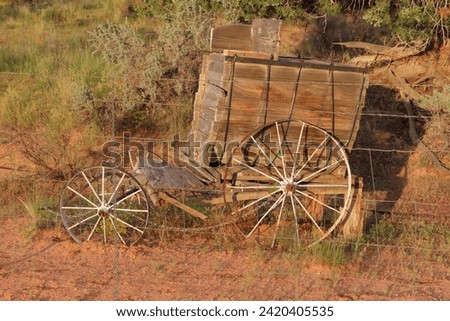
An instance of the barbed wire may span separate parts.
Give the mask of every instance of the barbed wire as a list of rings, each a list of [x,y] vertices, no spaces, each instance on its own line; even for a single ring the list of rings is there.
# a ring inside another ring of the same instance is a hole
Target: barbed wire
[[[21,71],[1,70],[0,75],[7,75],[30,76],[48,76],[53,77],[59,79],[60,75],[54,74],[47,72],[31,72]],[[186,81],[199,82],[199,78],[185,78],[187,77],[171,78],[160,77],[156,78],[150,80],[174,81]],[[100,80],[106,78],[103,76],[90,76],[90,78]],[[274,80],[277,82],[300,83],[303,81],[288,81],[284,80],[280,81]],[[370,84],[387,84],[382,82],[370,82]],[[445,85],[430,84],[430,85],[440,87],[445,86]],[[428,84],[417,84],[417,86],[428,86]],[[256,81],[261,82],[264,80],[256,80],[248,79],[251,81]],[[372,70],[368,69],[369,76]],[[306,66],[305,69],[309,69]],[[325,83],[324,81],[320,83]]]
[[[329,81],[312,81],[304,80],[298,81],[274,80],[267,81],[263,80],[245,79],[245,81],[258,83],[262,84],[271,83],[298,84],[314,84],[329,85],[334,84],[340,86],[340,85],[355,86],[360,86],[360,83],[349,83],[343,82],[337,83],[333,83]],[[9,71],[0,71],[0,76],[26,76],[33,77],[46,76],[51,78],[60,79],[60,75],[52,75],[48,73],[15,72]],[[149,81],[158,82],[183,82],[198,83],[200,82],[198,78],[184,78],[161,78],[149,79]],[[427,84],[422,83],[418,84],[415,84],[411,87],[438,88],[442,88],[450,85],[446,84]],[[376,81],[370,81],[368,86],[378,86],[387,87],[386,82]],[[106,77],[94,76],[89,77],[98,80],[104,80]],[[408,84],[406,85],[398,84],[397,87],[405,87],[412,86]],[[229,80],[230,84],[236,81],[233,80]]]
[[[420,219],[427,218],[448,220],[450,212],[444,212],[436,213],[435,207],[450,208],[450,203],[446,200],[439,202],[430,202],[412,199],[399,199],[395,200],[383,199],[375,192],[387,190],[383,188],[378,188],[374,165],[375,161],[373,157],[375,153],[391,153],[411,155],[418,151],[413,144],[407,144],[404,149],[357,146],[352,148],[352,152],[363,152],[368,154],[370,163],[370,175],[371,181],[366,184],[371,185],[361,202],[373,204],[373,209],[364,211],[375,216],[375,227],[380,223],[383,217],[400,217],[406,221],[394,222],[397,224],[420,223]],[[447,256],[450,252],[450,248],[445,243],[438,246],[422,245],[420,237],[415,244],[408,244],[401,239],[395,240],[397,244],[386,244],[385,240],[392,241],[392,240],[380,234],[378,229],[375,229],[375,239],[370,241],[332,239],[323,241],[333,245],[349,247],[360,247],[362,241],[365,248],[375,248],[379,256],[382,250],[391,250],[398,251],[411,250],[426,253],[443,253]],[[420,274],[419,269],[415,269],[410,279],[406,278],[399,279],[396,275],[395,279],[389,279],[385,276],[369,278],[365,275],[354,277],[346,275],[337,276],[340,282],[355,281],[370,284],[374,282],[401,287],[406,286],[414,289],[420,281]],[[354,117],[359,114],[363,117],[401,119],[410,119],[426,121],[435,119],[436,115],[423,114],[412,115],[368,109],[366,104],[366,109],[359,113],[330,111],[326,114]],[[94,135],[94,137],[104,140],[120,140],[124,137],[116,135],[116,104],[127,103],[144,103],[138,99],[120,99],[115,91],[114,81],[112,88],[112,98],[90,100],[95,104],[104,104],[112,107],[111,114],[111,133],[107,135]],[[113,242],[114,250],[112,257],[104,254],[103,263],[106,267],[108,259],[112,261],[113,280],[111,284],[114,299],[120,299],[122,276],[122,265],[124,260],[120,260],[119,242],[116,235]],[[206,232],[215,235],[219,233],[234,237],[234,234],[217,230],[229,225],[235,224],[236,219],[216,225],[196,228],[188,227],[179,228],[153,225],[147,228],[150,230],[180,232],[189,233],[195,235]],[[7,180],[39,186],[41,184],[58,184],[65,185],[69,180],[44,177],[14,177],[10,176]],[[42,76],[58,78],[58,76],[45,73],[12,72],[0,71],[0,76],[13,77],[38,77]],[[199,83],[199,79],[181,78],[174,79],[161,78],[152,80],[170,85],[177,83]],[[170,103],[162,101],[152,101],[149,103],[161,108],[175,108],[184,107],[188,104]],[[383,211],[382,207],[387,204],[391,208],[395,206],[409,205],[414,209],[410,212],[397,210]],[[442,89],[446,85],[421,83],[412,86],[416,88]],[[163,143],[172,140],[168,139],[129,136],[133,140],[149,140]],[[448,291],[448,286],[437,284],[422,284],[421,287],[426,287]],[[34,137],[46,136],[31,130],[29,131],[20,131],[20,135],[29,135]],[[0,129],[0,135],[4,135],[7,140],[17,134],[7,130]],[[435,148],[431,151],[437,153],[450,153],[450,148]],[[370,82],[370,86],[387,86],[382,82]],[[282,271],[288,276],[296,274],[298,270]],[[267,274],[272,272],[255,270],[254,274]],[[0,205],[3,198],[9,197],[8,192],[4,193],[0,198]],[[323,114],[323,110],[314,110],[309,113]],[[448,114],[438,115],[444,119],[450,119]],[[364,293],[371,293],[371,289],[367,286]],[[418,206],[426,207],[425,211],[419,211]],[[98,80],[105,79],[102,77],[90,77]],[[300,81],[299,84],[311,83],[319,83]],[[184,273],[189,274],[189,269],[183,269]],[[331,82],[320,82],[320,84],[331,84]],[[338,85],[355,85],[350,83],[342,84]],[[8,262],[9,266],[16,262]],[[262,80],[257,83],[267,83]],[[57,244],[51,241],[49,245]],[[297,83],[283,81],[283,83]],[[60,214],[54,211],[55,216]],[[400,100],[394,102],[401,104]],[[0,181],[5,180],[4,176]]]
[[[412,144],[405,144],[406,147],[402,149],[388,148],[377,148],[361,146],[352,147],[351,152],[357,152],[355,151],[364,152],[387,153],[409,154],[410,155],[418,152],[417,147],[411,143]],[[167,144],[169,148],[173,148],[171,143],[178,142],[173,138],[180,139],[187,139],[189,135],[181,135],[173,134],[172,137],[164,138],[158,138],[134,136],[126,136],[126,138],[129,142],[136,141],[151,142],[157,144]],[[94,135],[92,136],[102,140],[104,145],[105,144],[112,141],[119,143],[124,140],[124,135],[112,137],[109,135]],[[11,139],[13,141],[16,134],[9,131],[0,130],[0,135],[5,135],[4,137],[0,136],[0,140],[4,140],[7,141]],[[435,153],[450,153],[450,147],[448,148],[428,148]],[[34,132],[22,132],[21,130],[20,135],[26,135],[36,137],[48,137],[44,134],[38,134]],[[411,146],[411,149],[407,148],[406,146]],[[98,149],[99,153],[102,149]],[[124,134],[129,133],[125,131]],[[155,148],[158,145],[154,145]],[[5,155],[0,155],[5,157]]]
[[[450,202],[444,199],[437,202],[431,202],[412,198],[406,199],[402,198],[394,199],[384,199],[385,195],[377,195],[377,191],[387,191],[386,187],[379,187],[377,180],[374,155],[378,153],[391,153],[411,155],[418,151],[412,143],[407,143],[404,148],[396,148],[372,146],[354,146],[351,151],[365,153],[369,156],[371,181],[367,183],[367,188],[361,202],[369,204],[373,207],[362,210],[367,215],[373,215],[375,220],[374,231],[375,237],[368,241],[363,242],[363,247],[376,249],[378,255],[384,250],[413,250],[422,253],[436,253],[448,255],[450,249],[445,243],[434,246],[420,243],[424,238],[419,237],[414,241],[406,241],[399,238],[393,240],[382,234],[378,227],[384,217],[396,218],[394,224],[408,228],[410,224],[420,224],[424,218],[428,219],[427,224],[440,224],[444,229],[446,225],[440,222],[448,219],[450,212],[444,213],[441,209],[450,208]],[[235,219],[212,226],[207,226],[194,228],[190,227],[172,227],[153,225],[149,226],[148,230],[180,232],[196,235],[203,233],[227,235],[232,238],[237,235],[221,230],[224,226],[235,224]],[[433,119],[437,116],[425,114],[410,115],[384,111],[380,112],[376,109],[370,109],[365,108],[361,113],[362,117],[423,120],[427,121]],[[38,187],[42,184],[57,184],[63,186],[70,180],[66,179],[56,179],[49,177],[44,177],[27,176],[19,177],[13,175],[0,178],[0,182],[5,180]],[[115,249],[114,255],[110,259],[113,263],[113,295],[116,300],[120,295],[122,276],[120,254],[118,250],[118,241],[116,237],[113,245]],[[405,279],[401,282],[379,278],[355,277],[341,276],[341,280],[353,280],[367,282],[385,282],[391,285],[417,287],[417,278]],[[8,130],[0,129],[0,135],[4,136],[7,141],[12,137],[12,142],[16,134],[38,137],[46,135],[30,130],[26,130],[15,133]],[[113,99],[93,99],[94,104],[107,104],[113,107],[111,113],[115,115],[116,105],[130,100],[117,99],[115,92],[113,90]],[[115,117],[112,117],[112,125],[111,132],[106,135],[95,135],[93,136],[104,141],[113,140],[121,141],[124,137],[116,134]],[[345,240],[333,239],[322,241],[339,246],[352,247],[361,247],[361,240]],[[129,135],[129,139],[136,140],[150,140],[155,142],[164,143],[172,141],[172,139],[148,138]],[[166,103],[161,101],[150,103],[159,105],[159,107],[176,108],[187,104]],[[199,79],[160,79],[157,81],[168,82],[189,82],[196,83]],[[26,73],[16,73],[0,72],[0,75],[21,76],[36,76],[40,74]],[[450,148],[435,148],[431,150],[435,153],[450,153]],[[354,116],[358,113],[342,113],[329,111],[329,114]],[[0,196],[0,204],[11,195],[7,192]],[[447,290],[447,287],[435,284],[428,287],[438,289]],[[431,88],[442,88],[444,85],[422,85]],[[56,204],[52,212],[55,216],[59,215]],[[411,211],[401,210],[402,206],[411,206]],[[370,84],[376,86],[385,84],[375,82]],[[438,115],[447,120],[450,115]],[[324,111],[311,111],[321,115]],[[382,208],[387,206],[390,210],[386,211]],[[436,212],[436,207],[440,207],[440,212]],[[13,167],[10,172],[15,172]],[[396,244],[388,244],[393,241]],[[140,102],[138,99],[133,102]]]
[[[362,111],[348,112],[331,111],[326,111],[327,115],[334,115],[346,117],[353,117],[360,115],[363,117],[377,117],[382,118],[405,119],[428,120],[434,119],[437,115],[429,115],[433,112],[426,110],[427,115],[422,112],[418,115],[409,115],[406,113],[383,112],[376,109],[370,109],[367,103],[365,107]],[[96,104],[113,105],[122,103],[129,104],[145,104],[149,105],[149,108],[174,108],[185,107],[192,103],[178,103],[162,101],[148,101],[143,98],[133,98],[121,99],[116,97],[116,93],[113,93],[114,97],[113,101],[109,97],[104,99],[98,98],[91,99],[92,103]],[[153,81],[170,82],[191,82],[195,83],[200,81],[198,79],[180,78],[173,79],[165,78],[158,78]],[[48,75],[46,74],[19,72],[13,72],[1,71],[0,75],[17,76],[34,76]],[[321,115],[325,112],[321,110],[308,110],[309,113]],[[378,82],[371,82],[370,86],[384,86],[386,83]],[[419,86],[437,87],[442,88],[444,85],[423,84]],[[437,116],[444,118],[450,118],[450,114],[442,113]],[[115,88],[116,81],[113,81],[113,85],[112,88]],[[399,100],[394,101],[399,104],[403,103]],[[308,82],[298,82],[299,84],[310,83]],[[35,95],[34,99],[38,99],[40,97]],[[321,82],[321,84],[325,84],[328,82]],[[434,111],[434,113],[438,113],[438,111]],[[293,85],[297,82],[292,82]],[[290,82],[282,81],[286,83]]]

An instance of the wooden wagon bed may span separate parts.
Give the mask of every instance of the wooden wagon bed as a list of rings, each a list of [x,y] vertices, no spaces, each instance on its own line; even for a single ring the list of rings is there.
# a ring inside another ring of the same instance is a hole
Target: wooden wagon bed
[[[227,145],[233,142],[238,142],[253,129],[279,119],[299,119],[324,129],[339,139],[351,151],[359,125],[360,116],[365,100],[365,94],[368,84],[368,77],[365,69],[341,64],[284,57],[278,57],[272,53],[234,50],[225,49],[220,52],[214,52],[204,55],[198,90],[195,100],[193,120],[191,130],[196,140],[202,147],[208,142],[215,142],[223,148],[216,152],[223,162],[227,157]],[[195,159],[200,160],[202,151],[198,150]]]

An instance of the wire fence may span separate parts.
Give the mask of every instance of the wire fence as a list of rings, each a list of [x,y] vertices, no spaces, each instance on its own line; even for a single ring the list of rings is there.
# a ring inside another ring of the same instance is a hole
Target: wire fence
[[[180,229],[169,230],[165,224],[173,218],[174,207],[163,210],[164,219],[151,221],[139,247],[124,248],[117,237],[99,253],[89,253],[90,248],[81,247],[69,261],[92,255],[104,265],[103,271],[95,271],[96,278],[87,277],[77,285],[85,293],[76,298],[84,299],[151,300],[155,299],[284,300],[394,300],[399,299],[450,300],[450,175],[436,170],[408,136],[408,118],[422,124],[421,136],[425,141],[429,135],[433,144],[427,148],[438,157],[444,166],[448,166],[450,157],[450,130],[445,125],[442,132],[429,134],[426,127],[439,117],[448,125],[449,114],[432,114],[426,110],[416,110],[421,114],[409,115],[403,109],[401,102],[390,97],[377,97],[375,91],[368,94],[366,106],[362,113],[361,126],[350,156],[352,172],[364,181],[361,212],[365,220],[363,236],[356,239],[345,239],[337,232],[314,247],[284,252],[260,247],[255,239],[247,240],[233,228],[228,228],[229,215],[215,220],[210,228],[192,220],[178,222]],[[0,218],[6,221],[19,213],[29,212],[40,230],[64,230],[59,214],[59,194],[69,179],[42,175],[32,166],[23,167],[27,161],[13,145],[17,134],[0,128],[0,182],[3,192],[0,196],[0,203],[3,213]],[[12,269],[26,261],[31,262],[45,251],[32,249],[23,256],[10,256],[5,261],[1,254],[9,252],[3,247],[0,251],[0,268],[11,273]],[[105,141],[124,139],[114,126],[116,119],[111,119],[111,132],[96,137]],[[50,253],[58,244],[44,235],[39,247],[46,249],[48,259],[58,259]],[[172,139],[153,139],[132,135],[132,140],[139,141],[151,140],[161,143]],[[120,97],[96,101],[105,104],[121,104]],[[38,130],[28,129],[19,133],[39,138]],[[37,76],[28,74],[0,72],[0,76]],[[52,246],[46,247],[41,244],[46,241]],[[296,238],[286,239],[294,244]],[[174,109],[178,104],[169,104]],[[384,86],[375,83],[370,86]]]

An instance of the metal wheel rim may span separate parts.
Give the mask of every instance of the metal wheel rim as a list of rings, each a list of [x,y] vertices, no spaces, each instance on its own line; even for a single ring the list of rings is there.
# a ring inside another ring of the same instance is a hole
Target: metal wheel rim
[[[231,214],[240,216],[250,215],[257,216],[253,228],[249,231],[243,232],[246,237],[251,237],[268,217],[272,217],[274,228],[274,235],[271,241],[271,247],[275,245],[278,231],[282,217],[286,211],[290,210],[295,227],[295,236],[299,244],[304,243],[300,241],[299,221],[301,216],[306,216],[317,235],[307,242],[308,246],[313,246],[332,234],[347,215],[351,201],[352,183],[351,172],[346,149],[337,139],[324,130],[314,125],[298,120],[287,119],[274,122],[263,126],[255,131],[242,141],[239,147],[235,149],[229,160],[225,176],[226,185],[223,192],[235,195],[246,191],[259,193],[258,198],[250,200],[238,205]],[[289,137],[281,133],[290,127],[297,129],[297,142],[292,145],[296,155],[300,151],[296,148],[301,147],[306,131],[313,131],[321,134],[323,138],[306,158],[303,164],[298,163],[292,159],[288,163],[286,154],[280,146],[287,145],[282,136]],[[275,144],[278,148],[279,154],[277,163],[271,158],[264,148],[258,148],[260,135],[268,132],[276,133]],[[302,201],[305,199],[310,200],[309,204],[314,203],[333,215],[333,220],[325,225],[316,221],[308,210],[309,206]],[[333,197],[333,189],[340,191],[335,195],[340,195],[339,206],[335,205],[330,206],[328,202],[322,201],[305,189],[325,189],[330,188],[330,192],[324,192],[325,197],[329,198]],[[250,172],[256,176],[260,176],[267,182],[263,183],[246,182],[246,186],[238,186],[234,180],[239,171]],[[305,164],[309,163],[315,154],[322,153],[328,149],[332,155],[328,163],[311,171]],[[252,148],[257,151],[259,157],[268,163],[269,170],[261,170],[261,168],[250,163],[256,159],[245,159],[244,153]],[[314,187],[314,181],[319,181],[321,176],[325,177],[326,173],[336,171],[337,167],[342,173],[338,184],[322,182]],[[260,210],[266,202],[266,206],[261,213],[245,214],[244,210]],[[302,172],[308,173],[302,177]]]
[[[88,241],[100,240],[106,243],[118,243],[130,246],[136,243],[143,235],[148,223],[150,207],[145,190],[135,178],[124,170],[116,168],[99,166],[84,169],[73,176],[63,189],[60,200],[60,213],[64,225],[67,231],[76,242],[81,243]]]

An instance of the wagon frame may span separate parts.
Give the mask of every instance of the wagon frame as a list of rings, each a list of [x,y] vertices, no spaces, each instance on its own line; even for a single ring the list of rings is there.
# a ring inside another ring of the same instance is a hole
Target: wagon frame
[[[181,147],[175,141],[172,147],[185,149],[175,160],[156,159],[138,155],[130,172],[120,168],[100,166],[84,169],[75,175],[64,187],[60,201],[60,212],[65,227],[74,240],[80,243],[89,240],[116,241],[129,245],[135,244],[145,232],[157,206],[172,204],[198,219],[208,221],[208,215],[183,201],[186,195],[200,199],[210,207],[224,207],[229,214],[222,224],[234,225],[245,236],[266,240],[272,247],[286,237],[287,230],[299,244],[311,246],[342,229],[347,237],[359,236],[362,231],[362,218],[359,210],[363,180],[352,175],[348,158],[358,130],[368,82],[367,70],[353,66],[293,58],[278,57],[277,53],[280,34],[280,22],[276,20],[258,19],[251,25],[234,25],[216,28],[212,33],[211,52],[204,55],[198,90],[195,99],[190,143]],[[216,228],[217,223],[205,228]]]

